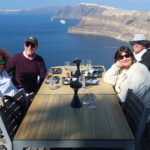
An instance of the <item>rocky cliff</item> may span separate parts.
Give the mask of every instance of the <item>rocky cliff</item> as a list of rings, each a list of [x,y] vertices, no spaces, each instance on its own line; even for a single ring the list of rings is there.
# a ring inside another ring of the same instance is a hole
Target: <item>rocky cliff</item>
[[[57,18],[70,19],[80,19],[84,16],[92,15],[96,13],[100,13],[104,11],[106,9],[104,8],[97,7],[97,5],[96,4],[92,4],[88,5],[84,3],[82,3],[79,5],[74,7],[68,6],[61,9],[57,12],[55,16],[53,16],[53,18]]]
[[[48,14],[52,16],[54,17],[52,18],[74,19],[81,19],[80,23],[76,26],[74,27],[70,27],[68,30],[69,33],[88,34],[92,34],[104,36],[108,36],[114,38],[124,41],[128,41],[132,39],[133,35],[136,33],[144,33],[148,35],[148,36],[150,40],[150,32],[149,28],[150,24],[150,12],[131,11],[123,10],[106,6],[99,5],[93,4],[81,3],[80,5],[73,7],[69,6],[65,7],[48,7],[36,9],[26,10],[0,10],[0,13],[17,13],[38,14]]]
[[[146,33],[150,40],[150,32],[149,28],[150,24],[150,12],[129,11],[103,6],[96,6],[102,9],[103,7],[103,11],[88,15],[82,18],[80,22],[77,26],[73,27],[70,27],[68,30],[69,33],[88,34],[93,34],[98,35],[107,36],[118,39],[123,41],[127,41],[131,40],[134,34],[137,33]]]

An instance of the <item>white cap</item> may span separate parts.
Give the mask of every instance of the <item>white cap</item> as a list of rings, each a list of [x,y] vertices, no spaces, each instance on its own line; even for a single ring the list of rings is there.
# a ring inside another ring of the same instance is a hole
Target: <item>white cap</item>
[[[143,45],[144,47],[148,48],[150,45],[150,41],[148,40],[146,35],[141,33],[142,34],[135,34],[133,39],[130,41],[128,42],[133,46],[135,44]]]
[[[135,34],[133,39],[131,40],[134,41],[140,41],[147,40],[147,38],[145,34]]]

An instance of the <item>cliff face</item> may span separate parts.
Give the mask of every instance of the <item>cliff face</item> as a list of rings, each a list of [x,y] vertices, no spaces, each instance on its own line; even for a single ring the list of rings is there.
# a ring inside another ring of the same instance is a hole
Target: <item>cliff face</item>
[[[70,27],[68,30],[69,33],[89,34],[94,34],[98,35],[107,36],[118,39],[124,41],[128,41],[132,39],[134,34],[137,33],[145,33],[149,38],[150,40],[150,32],[149,28],[150,24],[150,12],[146,12],[132,11],[122,10],[114,8],[109,8],[102,6],[98,6],[105,8],[105,10],[94,14],[83,17],[78,25],[74,27]]]
[[[68,30],[69,33],[88,34],[92,34],[104,36],[108,36],[114,38],[124,41],[128,41],[132,39],[134,34],[137,33],[145,33],[148,37],[150,40],[150,32],[149,28],[150,24],[150,12],[131,11],[123,10],[101,5],[83,3],[75,7],[49,7],[36,9],[28,10],[9,10],[3,11],[5,10],[0,10],[0,13],[18,13],[39,14],[48,14],[53,16],[53,18],[75,19],[81,19],[80,23],[76,26],[74,27],[70,27]]]
[[[104,8],[100,8],[95,5],[86,5],[82,4],[80,5],[79,5],[75,7],[70,7],[72,6],[65,7],[61,9],[57,12],[55,16],[53,16],[53,18],[57,18],[72,19],[81,19],[83,16],[92,15],[98,12],[100,12],[100,13],[104,10],[106,9]]]

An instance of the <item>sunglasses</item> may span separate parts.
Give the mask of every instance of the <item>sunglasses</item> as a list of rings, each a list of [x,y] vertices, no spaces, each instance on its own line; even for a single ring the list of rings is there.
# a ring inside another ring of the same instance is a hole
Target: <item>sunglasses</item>
[[[128,54],[118,56],[119,61],[120,60],[124,58],[124,57],[127,58],[131,57],[131,54],[128,53]]]
[[[5,64],[5,60],[0,60],[0,65],[4,65]]]
[[[132,41],[129,43],[133,46],[137,44],[138,45],[143,45],[144,43],[144,41]]]
[[[34,44],[31,42],[27,42],[25,43],[26,47],[32,46],[30,47],[35,48],[35,44]]]

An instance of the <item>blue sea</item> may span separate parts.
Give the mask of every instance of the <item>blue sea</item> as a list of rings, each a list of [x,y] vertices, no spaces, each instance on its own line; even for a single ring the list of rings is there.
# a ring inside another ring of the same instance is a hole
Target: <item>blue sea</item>
[[[71,34],[67,33],[68,27],[74,26],[79,23],[79,20],[65,20],[67,24],[61,24],[58,19],[51,20],[51,15],[42,15],[20,14],[0,14],[0,48],[3,48],[8,51],[10,55],[13,55],[24,50],[23,44],[26,37],[32,35],[37,37],[39,41],[39,46],[36,52],[44,58],[47,68],[57,65],[64,65],[64,62],[69,61],[71,64],[74,58],[81,58],[85,63],[87,59],[91,59],[93,65],[105,65],[106,69],[110,67],[113,62],[113,56],[117,48],[122,45],[128,45],[128,43],[122,42],[118,40],[112,38],[101,36],[91,35]]]

